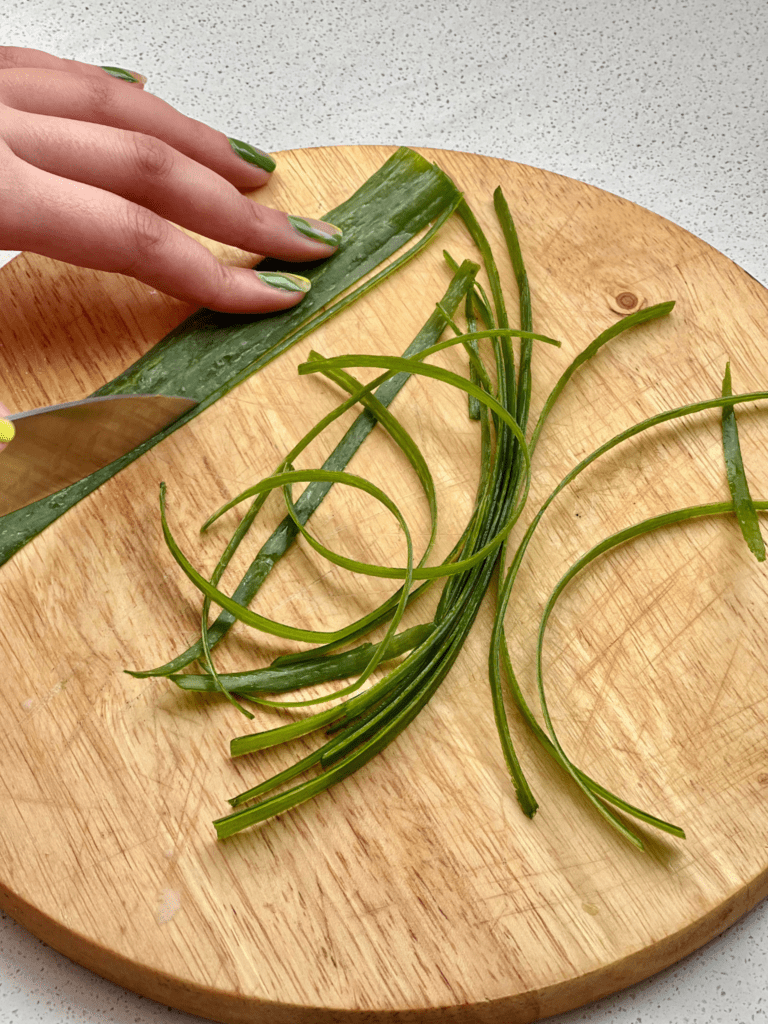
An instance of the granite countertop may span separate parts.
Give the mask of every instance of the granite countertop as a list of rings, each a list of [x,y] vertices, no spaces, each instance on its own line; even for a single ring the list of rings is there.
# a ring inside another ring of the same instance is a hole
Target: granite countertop
[[[673,3],[565,0],[315,0],[303,5],[281,1],[166,4],[151,0],[18,0],[4,14],[3,43],[31,47],[93,63],[117,65],[148,75],[148,88],[190,115],[267,150],[349,144],[400,144],[471,151],[542,167],[614,192],[674,221],[718,248],[764,285],[768,283],[768,31],[763,4],[755,0],[683,0]],[[768,906],[764,902],[718,939],[661,974],[612,997],[552,1019],[560,1024],[748,1023],[768,1018]],[[0,913],[0,1021],[33,1024],[180,1024],[200,1020],[119,989],[56,953]]]

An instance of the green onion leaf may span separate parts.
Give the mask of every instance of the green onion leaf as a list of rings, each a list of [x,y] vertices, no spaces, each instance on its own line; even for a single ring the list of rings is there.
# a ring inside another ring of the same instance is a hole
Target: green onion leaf
[[[736,416],[734,406],[724,406],[722,412],[722,442],[728,485],[733,499],[735,512],[743,536],[750,550],[759,562],[765,561],[766,555],[764,543],[749,489],[743,464]],[[722,396],[732,396],[730,363],[727,362],[722,387]]]

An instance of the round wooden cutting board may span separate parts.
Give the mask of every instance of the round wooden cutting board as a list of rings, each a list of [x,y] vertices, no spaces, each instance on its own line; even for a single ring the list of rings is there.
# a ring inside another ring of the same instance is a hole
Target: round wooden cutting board
[[[531,822],[519,812],[498,744],[487,681],[490,601],[447,680],[420,717],[394,744],[350,780],[277,820],[218,843],[210,821],[228,811],[226,798],[272,774],[315,746],[313,740],[231,761],[228,740],[253,728],[219,697],[190,697],[163,679],[134,679],[122,670],[158,665],[195,639],[201,602],[164,547],[159,527],[158,483],[166,480],[173,531],[198,566],[210,572],[237,519],[234,513],[203,539],[197,529],[210,511],[264,475],[339,397],[329,382],[295,374],[306,353],[403,352],[450,279],[441,253],[477,258],[463,225],[455,218],[430,250],[371,296],[260,372],[70,511],[0,570],[3,752],[0,792],[0,906],[43,940],[105,977],[162,1002],[223,1023],[442,1022],[525,1023],[583,1004],[636,982],[697,949],[768,893],[768,656],[766,570],[749,554],[733,517],[689,522],[628,544],[590,566],[564,594],[548,632],[544,663],[552,713],[565,749],[579,766],[630,801],[685,828],[687,841],[645,831],[645,854],[615,835],[511,716],[513,736],[541,809]],[[728,358],[735,392],[768,389],[768,292],[728,259],[674,225],[613,195],[542,170],[467,154],[423,151],[453,177],[486,228],[499,255],[510,311],[517,299],[490,199],[500,183],[515,217],[531,282],[535,329],[564,343],[535,348],[534,414],[572,357],[619,317],[641,305],[675,299],[671,317],[620,336],[575,376],[555,410],[537,451],[528,517],[570,467],[620,429],[663,409],[718,395]],[[191,312],[186,306],[133,281],[23,255],[2,270],[1,396],[13,411],[86,396],[125,367]],[[533,703],[533,643],[543,603],[565,569],[602,537],[663,510],[728,498],[716,412],[654,429],[595,463],[550,509],[528,554],[507,618],[512,660]],[[467,418],[465,398],[436,382],[411,380],[392,408],[421,445],[437,480],[441,522],[438,557],[448,552],[472,508],[478,476],[479,428]],[[331,570],[302,543],[277,567],[254,604],[268,616],[311,628],[334,629],[381,602],[392,584]],[[357,188],[392,151],[377,146],[285,152],[260,201],[309,216],[321,216]],[[389,513],[355,494],[331,495],[312,521],[316,534],[335,548],[372,561],[403,561],[402,540]],[[379,482],[408,511],[418,544],[429,526],[419,483],[388,441],[375,432],[349,468]],[[768,498],[768,419],[765,406],[743,406],[738,415],[745,463],[755,498]],[[292,646],[239,627],[219,650],[221,670],[265,664]],[[266,524],[225,581],[231,582],[272,528]],[[289,713],[258,712],[254,728],[270,728]],[[322,440],[302,464],[317,465],[336,439]],[[453,351],[442,363],[466,371],[465,353]],[[428,600],[407,621],[428,619]]]

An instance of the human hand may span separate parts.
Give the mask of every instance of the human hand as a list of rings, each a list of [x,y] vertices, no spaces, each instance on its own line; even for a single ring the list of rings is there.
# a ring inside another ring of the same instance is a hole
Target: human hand
[[[332,224],[288,215],[253,202],[237,190],[258,188],[267,182],[275,162],[265,153],[183,115],[161,99],[144,91],[141,76],[55,57],[41,51],[0,46],[0,249],[27,250],[85,267],[126,274],[182,300],[226,312],[260,312],[280,310],[297,304],[310,284],[296,275],[270,275],[264,280],[251,269],[224,266],[199,243],[174,227],[169,221],[243,250],[288,261],[311,261],[331,255],[340,243],[340,232]]]

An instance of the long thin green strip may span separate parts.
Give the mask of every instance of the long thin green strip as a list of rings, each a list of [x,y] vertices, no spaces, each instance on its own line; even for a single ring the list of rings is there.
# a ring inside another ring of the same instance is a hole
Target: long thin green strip
[[[246,605],[250,603],[273,568],[290,547],[298,532],[290,516],[286,516],[264,544],[232,595],[237,604]],[[328,470],[343,470],[377,423],[376,419],[369,411],[363,410],[325,461],[322,468]],[[454,310],[471,286],[478,267],[469,261],[465,261],[450,284],[442,300],[443,308]],[[405,352],[405,356],[412,356],[433,345],[444,329],[444,318],[435,310]],[[313,481],[296,501],[296,513],[305,524],[322,502],[332,485]],[[199,641],[182,653],[163,665],[152,669],[130,673],[140,678],[151,676],[170,675],[177,672],[201,656],[203,644]],[[408,375],[400,374],[385,381],[376,391],[376,396],[383,405],[389,406],[408,380]],[[224,610],[208,630],[212,646],[222,640],[236,619]],[[250,521],[244,530],[237,529],[241,540],[250,525]],[[229,558],[236,547],[233,537],[233,546]]]
[[[508,571],[516,573],[532,536],[548,507],[559,493],[590,465],[601,456],[623,442],[652,427],[686,416],[714,409],[720,409],[745,403],[768,399],[768,391],[761,391],[706,400],[665,411],[633,425],[607,441],[576,465],[560,482],[543,503],[523,537]]]
[[[465,200],[458,205],[457,210],[480,252],[489,281],[496,314],[496,322],[500,328],[507,328],[509,323],[498,271],[489,243],[475,216],[468,206]],[[511,347],[507,345],[502,347],[503,357],[503,370],[499,376],[499,388],[505,392],[505,403],[511,412],[516,409],[514,360]]]
[[[518,548],[499,592],[489,651],[489,677],[500,736],[504,747],[509,731],[502,697],[502,660],[512,694],[523,718],[550,755],[566,770],[575,772],[583,784],[589,787],[593,793],[649,824],[675,834],[675,827],[629,804],[600,786],[572,764],[569,768],[534,717],[524,698],[511,663],[504,625],[504,621],[512,589],[522,558],[543,510],[530,526]],[[534,450],[545,422],[561,393],[575,372],[598,352],[608,342],[630,328],[669,313],[674,303],[665,303],[626,318],[599,335],[594,341],[575,357],[561,376],[546,401],[531,439],[530,451]],[[517,233],[511,240],[510,254],[514,264],[519,258],[520,266],[515,268],[519,290],[521,279],[525,273],[519,248],[512,257]],[[523,309],[522,302],[530,297],[520,290],[521,306],[521,320],[530,310]],[[508,541],[505,541],[503,564],[507,562]],[[642,846],[640,838],[635,836],[629,840]],[[525,811],[527,804],[521,800],[521,805]]]
[[[722,418],[722,435],[723,449],[728,485],[733,499],[735,512],[743,536],[750,550],[759,562],[765,561],[766,557],[765,547],[754,505],[752,501],[743,463],[736,417],[734,407],[723,407]],[[727,362],[722,388],[722,396],[732,396],[730,362]]]
[[[340,764],[319,779],[312,780],[236,815],[227,817],[227,823],[216,824],[219,837],[238,831],[254,821],[293,806],[344,777],[362,763],[393,739],[418,712],[447,674],[475,617],[498,556],[498,548],[479,565],[463,574],[461,580],[477,579],[478,585],[474,588],[467,585],[464,592],[473,599],[464,612],[455,600],[451,608],[459,613],[459,618],[451,617],[444,620],[427,642],[411,654],[397,670],[366,693],[350,702],[344,713],[346,718],[360,713],[352,708],[374,707],[381,695],[394,685],[393,677],[407,678],[407,670],[426,655],[425,648],[440,644],[440,634],[450,639],[451,653],[441,656],[427,675],[428,685],[418,687],[413,698],[402,712],[397,711],[399,696],[394,704],[382,708],[378,718],[387,722],[386,728],[379,731]],[[233,741],[232,752],[238,754],[286,740],[296,734],[296,725],[303,734],[325,725],[331,725],[339,721],[335,709],[306,723],[300,723]],[[511,525],[522,508],[522,501],[515,508],[511,491],[507,498],[494,506],[498,519],[492,516],[485,529],[485,538],[494,534],[502,523]],[[357,742],[359,735],[359,725],[353,720],[350,725],[333,744]],[[418,371],[427,376],[440,377],[433,367],[420,367]],[[479,395],[485,406],[493,401],[487,394]],[[318,369],[320,364],[305,364],[308,372]],[[367,737],[374,726],[370,725],[363,729],[362,737]],[[506,410],[500,407],[501,418],[507,421]],[[356,357],[350,357],[351,366],[360,363]],[[505,478],[497,473],[495,486]],[[466,389],[467,383],[459,378],[461,388]],[[511,429],[519,434],[515,423]],[[269,781],[259,790],[271,785]],[[416,682],[407,685],[409,690]]]
[[[505,639],[502,635],[498,623],[503,623],[503,615],[507,607],[511,589],[506,587],[499,603],[499,616],[494,624],[491,642],[490,656],[492,660],[497,659],[499,649],[503,660],[505,673],[516,704],[525,722],[546,751],[564,770],[568,771],[566,763],[568,761],[580,780],[597,796],[606,801],[613,804],[619,809],[651,826],[680,838],[685,838],[685,832],[680,828],[630,804],[625,800],[609,791],[576,766],[559,752],[533,715],[523,695],[512,665]],[[495,661],[492,670],[501,675],[501,666]]]
[[[543,648],[546,628],[557,601],[573,578],[595,559],[618,546],[657,530],[697,518],[729,514],[735,511],[735,502],[721,502],[698,505],[676,510],[652,517],[607,537],[579,558],[559,580],[547,601],[540,623],[537,642],[537,678],[542,711],[553,744],[568,768],[571,764],[559,742],[549,712],[543,681]],[[753,502],[753,509],[768,510],[768,500]],[[684,831],[675,826],[667,829],[684,838]],[[598,801],[593,801],[604,814]]]
[[[524,507],[530,481],[530,461],[527,445],[521,431],[513,417],[502,404],[466,379],[442,368],[399,357],[379,356],[356,354],[300,364],[297,372],[304,374],[317,372],[321,369],[345,368],[352,366],[382,368],[397,372],[403,370],[447,383],[476,397],[496,413],[519,443],[525,466],[524,475],[525,484],[519,502],[517,513]],[[467,558],[446,565],[418,569],[414,573],[414,579],[440,578],[446,575],[455,575],[477,564],[499,547],[512,528],[516,516],[510,518],[484,546]],[[403,570],[380,567],[373,574],[389,578],[402,578]],[[433,346],[433,351],[460,342],[455,338],[438,346]]]
[[[343,229],[345,240],[337,253],[326,262],[301,269],[293,263],[282,268],[303,273],[312,280],[312,289],[298,307],[277,315],[237,316],[203,310],[195,313],[122,374],[94,394],[183,394],[199,402],[190,412],[121,459],[60,492],[0,519],[0,565],[80,500],[314,329],[319,324],[367,293],[374,284],[369,282],[337,303],[337,297],[435,221],[435,228],[448,217],[461,197],[446,174],[411,150],[400,149],[349,199],[324,217]],[[434,238],[434,228],[376,278],[376,282],[393,273]]]
[[[506,242],[518,289],[520,317],[520,326],[523,331],[532,331],[532,314],[530,289],[516,228],[506,200],[500,186],[493,193],[494,206]],[[531,393],[531,371],[532,345],[530,340],[522,340],[520,352],[520,363],[518,375],[516,416],[518,423],[525,434],[529,414]]]
[[[385,635],[379,644],[372,645],[369,658],[355,682],[340,690],[308,700],[278,702],[254,696],[250,698],[261,705],[280,708],[309,706],[352,694],[363,685],[382,661],[388,660],[392,643],[408,602],[413,579],[413,550],[411,537],[405,520],[394,503],[381,501],[399,521],[406,538],[408,560],[406,576]],[[340,557],[329,549],[315,540],[298,519],[290,494],[290,486],[283,486],[284,493],[289,513],[302,534],[312,547],[332,563],[346,567],[355,572],[366,572],[365,563]],[[437,520],[436,503],[433,510],[432,541],[436,532]],[[423,482],[428,493],[433,478],[424,464],[428,480]],[[406,433],[406,439],[422,459],[421,453]],[[426,559],[431,549],[430,542],[419,564]],[[389,424],[386,428],[396,437],[394,427]],[[368,492],[376,496],[377,489],[373,488]],[[387,413],[383,406],[376,413]],[[414,465],[419,469],[418,461],[414,459]]]
[[[350,651],[318,658],[310,664],[271,665],[265,668],[241,672],[221,673],[219,678],[227,691],[243,695],[287,692],[353,676],[362,671],[373,652],[374,644],[368,643]],[[394,636],[386,652],[387,659],[394,658],[416,647],[426,639],[434,628],[432,622],[412,627]],[[180,674],[169,677],[180,689],[197,692],[217,692],[217,687],[211,675],[197,674]]]
[[[220,591],[196,570],[180,549],[171,532],[166,518],[165,485],[161,483],[160,494],[161,522],[166,543],[173,557],[192,583],[204,594],[244,623],[271,635],[312,643],[344,639],[356,627],[375,620],[379,609],[348,626],[335,631],[317,631],[302,629],[272,620],[238,604]],[[409,548],[409,564],[410,560],[410,535],[401,513],[384,492],[366,479],[349,473],[318,470],[292,471],[274,474],[248,490],[252,493],[262,493],[289,484],[318,480],[334,483],[343,483],[364,491],[377,499],[401,522]],[[352,561],[323,547],[324,556],[337,564],[345,564],[350,567]],[[408,580],[411,574],[409,565],[401,578]]]
[[[473,384],[486,386],[486,390],[491,390],[478,375],[475,361],[481,361],[479,346],[477,341],[467,343],[469,347],[469,353],[470,379]],[[474,332],[477,328],[477,318],[475,314],[475,305],[473,299],[473,292],[469,291],[465,301],[465,315],[468,333]],[[471,420],[479,421],[481,417],[481,404],[472,396],[468,396],[468,415]]]
[[[519,805],[527,817],[532,818],[539,807],[523,771],[513,743],[504,701],[501,675],[490,664],[489,683],[495,722],[503,756],[512,780]],[[533,331],[532,310],[527,276],[514,222],[500,187],[494,191],[494,208],[504,236],[518,287],[519,320],[521,330],[528,332]],[[531,371],[532,339],[523,339],[521,343],[519,371],[516,398],[516,418],[521,430],[525,434],[530,405],[532,380]],[[501,555],[501,566],[505,565],[509,538],[504,543]],[[504,612],[497,613],[494,625],[504,619]]]
[[[576,370],[595,355],[605,344],[625,331],[639,325],[668,315],[675,306],[675,302],[669,301],[640,310],[616,322],[603,332],[588,346],[577,355],[558,380],[547,399],[536,424],[529,446],[532,454],[535,449],[542,429],[553,407],[564,388]]]
[[[326,375],[350,393],[350,398],[321,421],[321,425],[312,429],[294,449],[286,461],[292,463],[295,456],[300,451],[341,413],[359,402],[375,416],[377,420],[395,441],[411,463],[423,488],[429,506],[431,522],[430,536],[419,565],[426,561],[434,545],[437,533],[438,517],[436,492],[433,478],[423,454],[412,438],[399,421],[370,391],[378,385],[376,381],[366,386],[342,371],[327,371]],[[306,540],[327,558],[326,549],[318,547],[302,522],[291,499],[286,491],[286,498],[293,521]],[[238,504],[253,492],[249,488],[223,505],[207,519],[202,529],[207,528],[223,514]],[[311,351],[308,359],[321,365],[326,361],[318,352]],[[335,563],[347,568],[353,568],[348,559]],[[364,563],[356,562],[354,571],[364,571]]]
[[[488,327],[493,326],[494,320],[492,315],[489,301],[485,292],[480,283],[476,281],[473,287],[472,294],[472,301],[478,307],[481,316]],[[456,273],[459,265],[453,257],[445,250],[443,250],[443,256],[452,272]]]
[[[585,469],[603,454],[625,441],[650,428],[675,419],[716,408],[732,407],[745,402],[768,399],[768,392],[757,392],[735,396],[725,396],[687,405],[663,412],[634,425],[606,442],[584,459],[566,475],[544,502],[528,528],[507,571],[500,606],[504,610],[523,557],[532,536],[546,510],[557,495]],[[596,797],[621,806],[617,798],[607,792],[597,793],[590,780],[571,763],[555,742],[555,747],[563,759],[561,764],[574,778],[603,816],[609,819],[613,825],[636,845],[642,846],[641,841],[607,810]],[[500,618],[497,614],[491,650],[491,661],[494,671],[498,671],[498,649],[503,645],[509,667],[515,699],[529,723],[532,717],[511,669],[505,635]],[[677,834],[675,826],[664,823],[665,830]],[[649,820],[647,814],[642,820]]]

